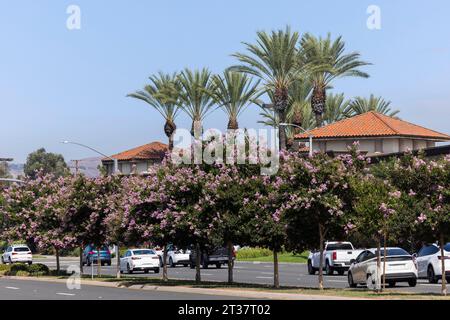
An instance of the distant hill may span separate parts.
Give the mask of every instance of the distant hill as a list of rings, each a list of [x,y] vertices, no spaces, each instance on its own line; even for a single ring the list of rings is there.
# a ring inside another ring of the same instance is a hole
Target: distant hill
[[[90,158],[82,159],[78,160],[78,167],[79,173],[83,173],[84,174],[88,177],[97,177],[101,174],[100,173],[97,166],[101,165],[101,161],[102,157],[92,157],[94,158]],[[70,161],[69,161],[68,165],[72,173],[75,173],[76,169],[75,168],[76,164],[74,160]]]
[[[24,164],[12,163],[8,163],[9,173],[14,177],[12,178],[16,178],[19,176],[23,176],[24,174],[23,170],[24,168]]]

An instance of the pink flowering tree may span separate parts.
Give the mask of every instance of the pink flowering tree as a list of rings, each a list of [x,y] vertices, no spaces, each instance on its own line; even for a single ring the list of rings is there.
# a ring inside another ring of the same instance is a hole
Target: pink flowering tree
[[[350,154],[332,158],[325,154],[316,154],[312,157],[305,158],[292,154],[287,156],[282,169],[283,179],[289,182],[289,187],[286,193],[287,199],[279,208],[280,215],[285,217],[287,225],[287,231],[290,247],[300,251],[306,248],[319,248],[320,255],[319,270],[319,289],[323,289],[323,262],[324,242],[327,236],[339,239],[345,238],[344,229],[350,220],[351,214],[348,209],[349,187],[349,177],[355,173],[367,160],[355,154]],[[326,269],[330,274],[334,271],[327,265]],[[310,272],[316,272],[310,264]]]
[[[18,240],[34,242],[39,249],[54,249],[56,257],[56,267],[58,274],[60,270],[59,256],[62,249],[71,248],[75,242],[74,238],[64,232],[64,227],[65,213],[68,207],[70,191],[69,177],[63,177],[55,178],[52,174],[44,175],[39,173],[34,180],[28,180],[22,186],[14,185],[7,189],[4,194],[5,198],[5,205],[2,210],[5,217],[5,229],[3,234],[9,241]]]
[[[444,257],[444,248],[446,241],[449,241],[450,227],[450,156],[435,160],[425,160],[422,154],[415,156],[410,153],[403,157],[393,162],[390,168],[389,175],[392,182],[412,199],[417,203],[417,207],[421,209],[420,213],[416,216],[415,223],[420,235],[425,237],[430,242],[438,240],[440,244],[441,257]],[[445,259],[441,258],[442,283],[442,287],[441,291],[443,295],[447,294],[445,267]]]

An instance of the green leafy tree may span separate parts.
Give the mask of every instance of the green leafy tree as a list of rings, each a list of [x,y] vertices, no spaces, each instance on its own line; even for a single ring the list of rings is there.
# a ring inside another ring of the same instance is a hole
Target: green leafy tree
[[[308,33],[301,38],[301,60],[309,74],[314,86],[313,92],[311,96],[311,107],[316,119],[316,124],[319,128],[323,122],[323,118],[326,108],[326,100],[327,96],[326,91],[331,86],[333,81],[337,78],[350,76],[368,78],[368,74],[359,70],[360,67],[370,64],[361,60],[358,52],[345,53],[345,43],[340,35],[333,41],[329,33],[326,38],[316,37]]]
[[[228,116],[228,129],[233,130],[239,129],[238,121],[238,117],[245,108],[257,98],[260,93],[258,89],[259,81],[252,83],[252,79],[245,74],[228,70],[226,70],[222,76],[216,75],[213,78],[213,89],[211,94],[216,103],[225,111]]]
[[[265,87],[265,91],[273,91],[271,98],[273,107],[281,123],[286,122],[286,112],[288,107],[289,93],[289,89],[292,83],[298,78],[301,71],[299,65],[297,45],[299,38],[298,32],[292,32],[287,26],[285,30],[272,31],[270,34],[263,31],[257,32],[257,40],[256,44],[244,43],[248,53],[238,53],[232,54],[243,64],[239,66],[234,66],[230,69],[250,74],[262,79]],[[281,126],[279,131],[280,149],[285,150],[287,140],[285,127]]]
[[[176,128],[175,120],[179,112],[180,97],[181,89],[177,74],[167,74],[160,72],[159,73],[150,77],[150,84],[144,87],[144,89],[128,95],[130,97],[141,100],[147,103],[161,114],[165,121],[164,127],[164,131],[169,140],[169,150],[173,150],[173,133],[175,132]]]
[[[365,113],[370,111],[374,111],[392,117],[396,116],[399,112],[399,110],[392,110],[390,106],[392,102],[384,100],[382,97],[376,97],[372,94],[369,99],[362,97],[357,97],[351,101],[345,109],[344,113],[349,117]]]
[[[67,175],[69,173],[69,169],[62,155],[48,152],[43,148],[41,148],[36,151],[29,154],[27,158],[26,162],[24,166],[24,171],[25,175],[33,179],[37,177],[38,171],[41,171],[42,174],[52,174],[56,177]]]
[[[182,71],[178,78],[182,91],[181,90],[180,101],[182,110],[192,119],[192,125],[191,132],[193,136],[201,134],[202,130],[202,122],[208,113],[212,111],[214,101],[209,93],[213,90],[211,73],[208,69],[204,68],[200,70],[194,70],[186,69]]]

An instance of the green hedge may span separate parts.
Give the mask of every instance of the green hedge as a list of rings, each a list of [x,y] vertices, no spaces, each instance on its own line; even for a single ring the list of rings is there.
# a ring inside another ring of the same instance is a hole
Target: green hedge
[[[29,264],[17,263],[19,264],[5,265],[0,265],[0,274],[11,276],[43,276],[51,274],[49,268],[45,265],[40,263],[36,264],[28,265]]]
[[[240,259],[245,259],[263,257],[272,255],[272,251],[268,249],[262,248],[243,248],[239,250],[238,250],[236,254],[236,258],[239,260]]]

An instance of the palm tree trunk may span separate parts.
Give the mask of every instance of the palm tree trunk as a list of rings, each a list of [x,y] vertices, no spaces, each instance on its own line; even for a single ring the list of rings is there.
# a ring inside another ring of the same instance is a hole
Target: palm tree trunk
[[[444,245],[445,247],[444,239],[444,235],[442,231],[441,230],[440,237],[440,245],[441,265],[442,283],[441,290],[441,294],[444,296],[448,295],[447,294],[446,277],[445,268],[445,264]]]
[[[287,141],[286,126],[282,125],[284,126],[279,126],[279,150],[286,150],[287,146]],[[279,112],[279,115],[280,123],[285,123],[286,120],[285,111],[281,112]]]
[[[322,125],[323,121],[323,115],[325,111],[326,97],[326,91],[324,87],[320,86],[315,86],[311,97],[311,106],[313,113],[314,111],[316,122],[316,126],[319,127]]]
[[[278,114],[280,123],[286,122],[286,112],[288,100],[288,89],[280,87],[275,89],[273,101],[274,101],[274,109]],[[286,134],[286,130],[285,126],[279,126],[279,150],[286,150],[286,145],[287,139]]]
[[[166,122],[164,126],[164,131],[169,140],[169,151],[171,152],[173,149],[173,135],[176,129],[176,124],[171,120],[166,120]]]
[[[202,133],[202,121],[198,119],[194,119],[192,123],[191,132],[192,136],[196,139],[200,139],[200,137]]]
[[[235,130],[239,129],[239,127],[238,122],[236,117],[230,116],[227,127],[229,131],[230,130]]]

